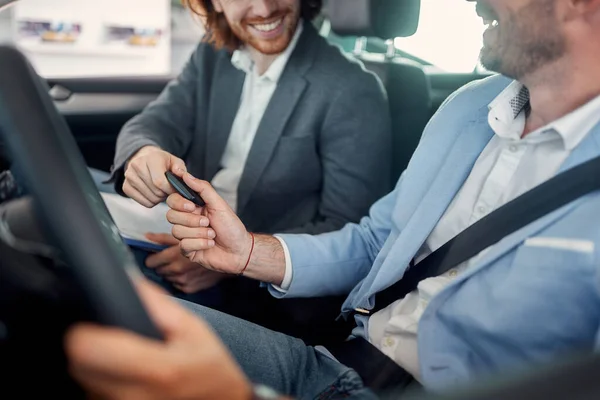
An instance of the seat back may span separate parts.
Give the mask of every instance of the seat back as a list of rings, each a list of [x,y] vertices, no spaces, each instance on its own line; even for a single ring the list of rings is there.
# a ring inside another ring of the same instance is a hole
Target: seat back
[[[422,66],[414,61],[396,55],[394,51],[383,54],[370,53],[361,50],[359,46],[355,52],[356,58],[362,61],[367,69],[378,75],[387,91],[392,122],[393,136],[392,161],[392,179],[394,184],[407,165],[420,140],[423,130],[429,119],[432,103],[429,80]],[[332,30],[339,35],[353,35],[361,37],[378,37],[385,40],[411,35],[416,31],[420,7],[420,0],[329,0],[327,14],[330,20]],[[389,41],[391,51],[394,43]]]

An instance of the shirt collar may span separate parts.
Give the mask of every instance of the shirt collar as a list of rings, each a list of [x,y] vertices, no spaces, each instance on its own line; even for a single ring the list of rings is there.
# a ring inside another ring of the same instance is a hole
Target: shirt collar
[[[600,121],[600,95],[593,99],[577,109],[562,117],[550,124],[563,138],[566,149],[571,150],[575,148]]]
[[[288,46],[272,63],[267,70],[261,77],[277,83],[281,76],[290,57],[296,46],[302,32],[304,28],[302,19],[298,21],[298,25],[293,37]],[[254,62],[251,57],[250,53],[247,48],[244,46],[239,49],[235,50],[232,56],[231,61],[233,66],[247,74],[252,72],[254,67]]]
[[[529,98],[529,92],[525,86],[518,81],[514,81],[501,92],[488,106],[489,111],[488,120],[492,128],[497,135],[505,139],[520,140],[526,121],[526,116],[530,109]],[[584,105],[564,116],[529,134],[526,138],[539,136],[551,132],[556,132],[562,140],[566,150],[574,149],[600,120],[600,95]]]

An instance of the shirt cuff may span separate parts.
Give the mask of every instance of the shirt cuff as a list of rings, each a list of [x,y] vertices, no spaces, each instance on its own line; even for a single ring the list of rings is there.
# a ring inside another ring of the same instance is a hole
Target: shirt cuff
[[[292,265],[291,258],[288,247],[284,240],[280,237],[276,235],[274,236],[281,244],[284,251],[285,263],[285,271],[283,280],[281,286],[279,286],[272,284],[271,286],[278,291],[282,293],[286,293],[289,288],[291,284],[293,272],[292,274]]]

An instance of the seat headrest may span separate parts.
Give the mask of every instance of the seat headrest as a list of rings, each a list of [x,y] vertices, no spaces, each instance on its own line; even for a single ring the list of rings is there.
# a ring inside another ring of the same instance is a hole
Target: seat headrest
[[[329,0],[327,6],[327,15],[331,23],[331,28],[336,34],[353,36],[376,37],[386,40],[398,37],[405,37],[413,35],[417,30],[420,11],[421,0]]]
[[[0,0],[0,9],[4,8],[4,7],[9,5],[13,3],[18,0]]]

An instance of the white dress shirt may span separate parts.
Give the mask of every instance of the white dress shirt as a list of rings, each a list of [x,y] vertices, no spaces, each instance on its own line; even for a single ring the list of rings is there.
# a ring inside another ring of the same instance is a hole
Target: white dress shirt
[[[258,75],[255,66],[248,49],[243,47],[233,52],[231,62],[236,68],[246,73],[239,108],[233,123],[230,135],[220,164],[221,168],[213,178],[211,184],[223,199],[231,206],[233,210],[237,211],[238,188],[245,164],[261,120],[276,88],[279,80],[303,30],[303,22],[299,21],[295,34],[286,50],[277,57],[264,74]]]
[[[478,158],[468,178],[416,256],[417,263],[475,222],[506,203],[552,177],[573,150],[600,120],[600,96],[574,111],[522,138],[529,104],[528,90],[515,81],[490,103],[488,121],[495,134]],[[430,300],[460,274],[476,262],[488,248],[477,256],[440,276],[427,279],[419,283],[416,290],[373,315],[368,322],[368,338],[371,343],[409,372],[418,380],[420,376],[417,348],[417,336],[419,320]],[[284,242],[286,258],[286,275],[290,281],[284,282],[279,290],[285,291],[289,286],[293,277],[291,260]]]

